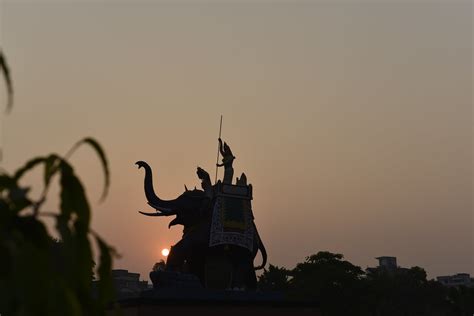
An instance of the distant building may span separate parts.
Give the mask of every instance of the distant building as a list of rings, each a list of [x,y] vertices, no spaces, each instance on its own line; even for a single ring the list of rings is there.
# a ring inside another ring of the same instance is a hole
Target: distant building
[[[372,273],[380,271],[386,271],[390,273],[393,273],[400,270],[405,270],[405,268],[401,268],[397,266],[397,261],[396,257],[388,256],[383,256],[375,258],[379,261],[379,265],[376,267],[371,267],[367,268],[367,271]]]
[[[450,287],[456,287],[461,286],[474,287],[474,279],[470,277],[470,274],[466,273],[460,273],[450,276],[439,276],[435,279],[439,282],[445,286]]]
[[[384,256],[383,256],[375,258],[379,260],[379,268],[381,268],[385,269],[389,271],[394,271],[398,268],[397,264],[397,260],[396,257]]]
[[[132,273],[127,270],[121,269],[117,269],[112,271],[112,278],[116,291],[118,298],[135,297],[139,296],[140,292],[144,290],[148,289],[148,281],[139,281],[140,273]]]

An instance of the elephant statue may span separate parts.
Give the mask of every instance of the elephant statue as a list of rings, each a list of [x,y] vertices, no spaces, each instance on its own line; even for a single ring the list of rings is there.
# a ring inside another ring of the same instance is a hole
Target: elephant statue
[[[267,254],[252,218],[251,222],[253,235],[251,250],[232,244],[222,244],[210,246],[211,229],[214,206],[216,202],[215,190],[217,185],[211,186],[207,172],[198,167],[198,176],[203,182],[202,186],[206,190],[188,190],[185,186],[185,192],[173,200],[161,200],[154,191],[152,169],[145,161],[137,161],[136,166],[145,170],[144,185],[145,195],[149,205],[157,211],[153,213],[139,212],[148,216],[176,216],[167,226],[183,225],[183,232],[182,239],[172,246],[167,258],[165,271],[184,272],[196,275],[204,287],[216,288],[212,280],[217,278],[211,272],[215,267],[219,268],[220,262],[232,265],[231,280],[225,287],[238,288],[243,288],[251,290],[256,288],[256,279],[255,270],[263,269],[267,260]],[[254,268],[253,263],[259,249],[261,252],[263,261],[260,266]]]

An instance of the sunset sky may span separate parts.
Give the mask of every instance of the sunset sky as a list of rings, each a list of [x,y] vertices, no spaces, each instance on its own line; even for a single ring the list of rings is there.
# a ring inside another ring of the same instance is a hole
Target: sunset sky
[[[309,255],[325,250],[344,254],[347,260],[364,268],[377,265],[375,256],[396,256],[401,267],[422,266],[431,277],[464,272],[474,274],[472,158],[472,72],[472,1],[446,1],[277,1],[61,1],[0,1],[0,44],[8,58],[16,92],[13,112],[1,119],[2,167],[11,172],[34,156],[52,152],[65,153],[77,140],[91,135],[104,146],[111,165],[111,193],[103,204],[98,203],[103,179],[99,162],[88,147],[82,149],[71,159],[85,185],[93,208],[92,226],[123,255],[114,266],[140,273],[145,280],[154,263],[163,258],[160,251],[181,239],[182,227],[166,228],[171,218],[148,218],[137,213],[150,210],[143,193],[143,172],[133,164],[138,160],[148,161],[155,173],[155,190],[166,199],[175,198],[187,187],[201,186],[195,172],[200,165],[214,177],[219,118],[224,115],[222,137],[229,143],[235,156],[235,175],[245,172],[254,189],[253,212],[272,264],[291,268]],[[33,193],[38,195],[42,169],[25,178],[23,184],[37,186]],[[51,190],[47,210],[58,209],[57,190]],[[3,83],[0,88],[3,107],[6,92]]]

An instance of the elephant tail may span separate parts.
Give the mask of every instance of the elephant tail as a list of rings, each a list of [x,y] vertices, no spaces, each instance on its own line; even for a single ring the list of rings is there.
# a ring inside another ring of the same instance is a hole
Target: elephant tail
[[[262,264],[256,267],[254,267],[254,270],[259,270],[264,269],[265,266],[267,262],[267,253],[264,245],[260,237],[256,228],[255,224],[254,222],[254,227],[256,235],[256,237],[258,240],[258,247],[257,252],[259,249],[262,255]]]

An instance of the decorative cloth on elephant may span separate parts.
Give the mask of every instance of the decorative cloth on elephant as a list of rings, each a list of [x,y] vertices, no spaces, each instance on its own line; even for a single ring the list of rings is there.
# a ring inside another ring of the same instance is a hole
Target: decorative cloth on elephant
[[[251,206],[251,187],[223,184],[218,187],[217,196],[213,211],[211,226],[209,247],[225,244],[230,244],[240,246],[246,248],[252,252],[253,250],[254,226],[252,222],[253,216]]]

